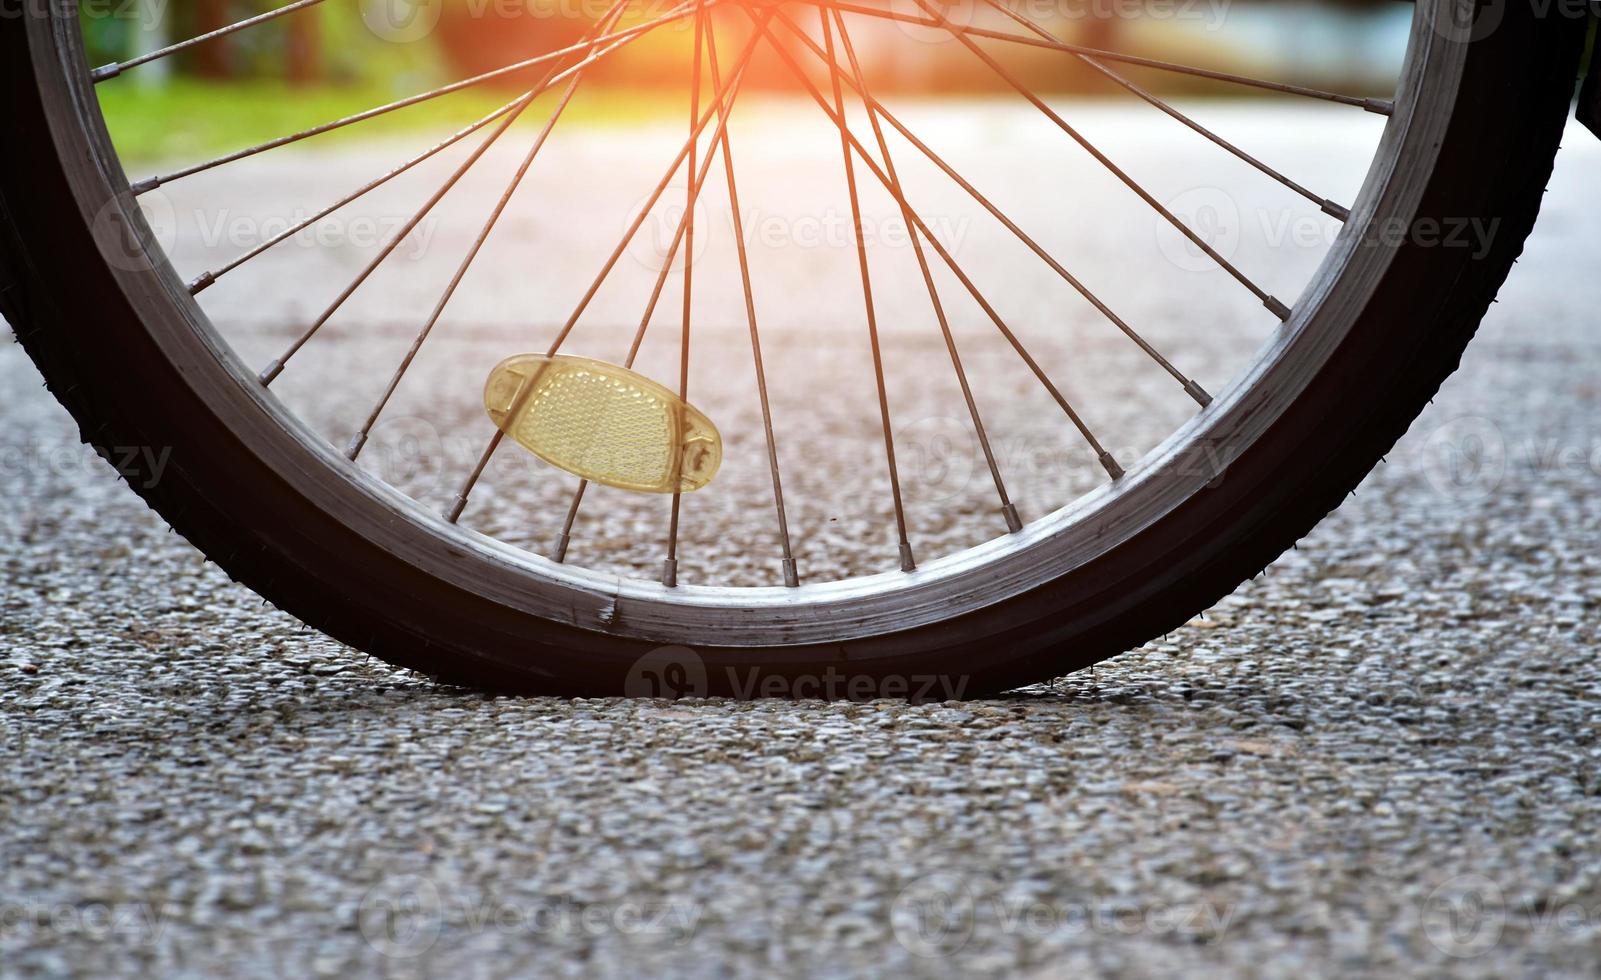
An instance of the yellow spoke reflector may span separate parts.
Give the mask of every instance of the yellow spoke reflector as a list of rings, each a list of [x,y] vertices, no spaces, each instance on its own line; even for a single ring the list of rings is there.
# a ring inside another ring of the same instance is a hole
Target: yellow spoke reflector
[[[658,493],[689,492],[705,486],[715,475],[723,458],[720,434],[708,418],[664,386],[629,369],[590,358],[562,355],[518,354],[495,366],[485,385],[484,400],[489,417],[501,431],[544,461],[592,482],[629,490]]]

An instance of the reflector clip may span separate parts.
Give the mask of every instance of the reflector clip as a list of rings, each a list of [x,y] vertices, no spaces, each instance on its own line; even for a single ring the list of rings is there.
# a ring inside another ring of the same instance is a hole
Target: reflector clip
[[[718,471],[722,456],[721,436],[708,417],[662,385],[627,368],[594,359],[564,355],[521,354],[505,359],[491,371],[484,389],[484,404],[491,421],[507,436],[544,461],[594,483],[641,492],[659,493],[690,492],[706,486]]]

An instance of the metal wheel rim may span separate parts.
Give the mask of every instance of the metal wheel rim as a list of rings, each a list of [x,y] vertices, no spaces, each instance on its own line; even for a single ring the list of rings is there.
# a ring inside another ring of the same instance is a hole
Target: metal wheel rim
[[[254,408],[263,424],[240,434],[308,500],[349,515],[353,529],[382,542],[423,570],[530,615],[592,631],[659,643],[755,647],[837,642],[928,626],[1024,594],[1110,552],[1219,478],[1228,461],[1270,426],[1338,346],[1387,267],[1393,251],[1363,238],[1366,230],[1412,217],[1434,163],[1436,138],[1450,117],[1468,42],[1436,26],[1459,22],[1447,13],[1467,0],[1418,3],[1395,107],[1352,213],[1289,320],[1205,411],[1191,419],[1117,482],[1097,489],[1011,535],[922,564],[914,572],[889,572],[792,588],[680,585],[673,588],[557,563],[447,521],[353,465],[290,413],[230,351],[164,255],[149,256],[149,268],[115,271],[154,337],[177,358],[205,366],[197,385],[214,405]],[[106,262],[121,246],[97,217],[112,208],[152,241],[99,112],[75,19],[53,8],[46,26],[55,59],[35,66],[64,96],[73,118],[56,120],[54,136],[62,151],[83,150],[95,163],[98,180],[76,182],[81,216],[93,224]]]

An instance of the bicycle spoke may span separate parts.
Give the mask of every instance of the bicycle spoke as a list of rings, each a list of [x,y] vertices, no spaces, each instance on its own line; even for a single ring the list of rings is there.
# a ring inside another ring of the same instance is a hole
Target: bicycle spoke
[[[737,93],[756,47],[759,34],[751,38],[738,60],[726,91],[719,88],[714,99],[714,105],[703,113],[689,137],[662,177],[619,243],[589,287],[547,351],[547,356],[554,356],[561,348],[605,280],[624,253],[629,243],[641,228],[673,177],[686,159],[712,118],[720,115],[724,100]],[[482,473],[503,439],[504,432],[497,428],[444,517],[451,524],[459,520]],[[508,412],[508,416],[516,415],[532,391],[532,384],[525,383],[521,392]],[[708,0],[703,6],[710,8],[716,0]],[[720,120],[719,130],[727,123],[725,118]]]
[[[686,239],[694,210],[715,156],[719,134],[725,131],[725,124],[721,123],[712,137],[712,147],[698,168],[691,167],[686,210],[676,228],[642,317],[623,362],[625,368],[632,368],[641,348],[679,251]],[[580,481],[570,505],[552,557],[557,562],[564,561],[583,496],[589,483],[588,479]],[[698,141],[690,146],[690,159],[694,159]],[[737,94],[733,92],[729,101],[730,114]]]
[[[799,582],[791,550],[782,496],[781,479],[772,428],[753,302],[738,213],[738,202],[729,152],[727,126],[737,94],[738,80],[732,82],[728,98],[724,100],[713,39],[709,27],[706,36],[707,52],[719,117],[719,125],[711,138],[712,146],[699,172],[693,174],[689,194],[689,206],[679,224],[647,306],[624,363],[624,367],[631,367],[637,357],[678,250],[685,238],[696,201],[720,143],[728,173],[730,199],[735,213],[735,234],[740,243],[742,277],[746,295],[759,390],[761,395],[778,515],[786,586],[795,587]],[[581,480],[570,503],[553,555],[555,561],[564,562],[574,524],[589,481]],[[688,148],[693,153],[695,146],[693,139]],[[687,379],[681,377],[681,385],[687,385]]]
[[[1031,37],[977,27],[942,24],[939,20],[901,13],[890,9],[869,7],[838,0],[795,0],[804,4],[829,7],[839,11],[926,27],[946,29],[957,35],[1006,41],[1023,45],[1081,55],[1163,71],[1345,105],[1386,116],[1393,115],[1394,103],[1388,100],[1345,95],[1309,87],[1264,80],[1232,73],[1202,68],[1095,48],[1054,39]]]
[[[878,326],[855,173],[853,153],[848,135],[842,88],[837,73],[833,73],[832,93],[840,127],[843,162],[852,214],[855,245],[862,284],[868,333],[891,491],[893,510],[896,523],[902,571],[913,571],[916,566],[914,554],[909,540],[900,484]],[[829,11],[819,8],[826,43],[832,52],[832,42],[828,26]]]
[[[913,0],[924,10],[939,20],[960,42],[1048,118],[1120,181],[1144,201],[1175,229],[1260,300],[1265,307],[1282,321],[1289,318],[1291,311],[1286,305],[1260,287],[1218,252],[1196,232],[1180,219],[1049,106],[1035,93],[973,40],[958,32],[953,24],[927,0]]]
[[[955,275],[1059,406],[1090,447],[1099,462],[1113,480],[1121,478],[1125,472],[1110,452],[1106,450],[1071,404],[1008,326],[971,279],[911,206],[904,195],[904,189],[895,177],[886,138],[872,103],[865,95],[867,91],[865,79],[842,16],[837,11],[832,13],[858,90],[864,94],[863,102],[886,166],[887,175],[894,185],[892,190],[908,224],[914,226],[913,235],[922,235]]]
[[[502,120],[499,126],[476,147],[473,152],[383,246],[380,251],[334,299],[303,333],[291,343],[284,353],[267,365],[257,377],[264,386],[270,385],[282,372],[289,362],[321,329],[415,229],[448,193],[509,128],[529,103],[524,102]]]
[[[298,0],[287,5],[186,40],[143,54],[124,62],[113,62],[92,70],[89,76],[93,82],[97,83],[117,77],[129,69],[170,56],[207,42],[278,18],[297,11],[320,4],[324,0]]]
[[[859,58],[855,40],[865,40],[866,26],[849,20],[852,15],[937,30],[969,50],[992,73],[1024,98],[1143,203],[1121,202],[1138,216],[1146,206],[1247,290],[1280,320],[1288,320],[1293,311],[1246,275],[1187,223],[1064,117],[1072,114],[1047,94],[1036,93],[1009,57],[1021,47],[1026,51],[1056,51],[1067,56],[1168,117],[1337,221],[1349,221],[1350,208],[1315,192],[1245,149],[1251,139],[1236,144],[1192,117],[1180,98],[1171,102],[1138,80],[1142,69],[1301,98],[1341,104],[1385,115],[1394,114],[1394,101],[1355,96],[1124,53],[1059,40],[1051,23],[1010,7],[1006,0],[982,0],[1005,17],[986,19],[984,27],[959,24],[943,0],[918,0],[909,9],[872,0],[800,0],[808,8],[817,8],[819,37],[800,25],[805,18],[784,9],[783,0],[736,0],[735,5],[751,18],[752,30],[738,45],[738,57],[720,63],[714,26],[722,0],[669,0],[669,5],[630,12],[633,0],[608,0],[608,10],[584,30],[584,37],[568,46],[517,61],[282,136],[137,181],[129,186],[135,196],[168,183],[309,139],[500,78],[517,79],[517,96],[441,139],[431,135],[422,148],[406,150],[402,162],[385,162],[383,172],[358,178],[361,186],[341,188],[343,196],[228,259],[221,258],[186,284],[193,297],[270,250],[325,222],[336,212],[384,187],[436,157],[449,174],[419,189],[426,197],[397,230],[381,240],[375,254],[350,281],[257,377],[267,387],[336,314],[349,316],[355,291],[371,286],[370,280],[431,215],[443,212],[443,201],[505,137],[539,98],[551,98],[549,115],[538,130],[528,126],[532,138],[512,175],[490,178],[502,189],[485,215],[477,216],[474,236],[430,309],[426,308],[393,373],[343,450],[348,460],[356,464],[425,344],[444,343],[433,337],[475,267],[484,264],[484,250],[519,192],[527,192],[528,176],[543,150],[591,72],[586,70],[667,23],[693,18],[693,61],[688,68],[688,132],[683,145],[632,222],[549,343],[548,355],[559,355],[580,321],[596,305],[599,294],[648,219],[658,214],[671,180],[687,174],[683,215],[679,218],[620,367],[634,368],[678,263],[682,263],[682,295],[678,295],[680,332],[677,342],[679,411],[687,411],[692,349],[704,340],[693,336],[697,234],[706,235],[710,229],[694,215],[715,166],[723,169],[741,289],[770,480],[784,587],[798,588],[801,582],[789,526],[775,427],[775,409],[768,385],[762,334],[764,324],[772,340],[772,323],[759,323],[754,295],[754,271],[745,228],[752,218],[743,214],[732,148],[732,118],[743,86],[757,63],[761,46],[769,46],[836,129],[850,213],[866,331],[900,561],[901,573],[917,570],[898,458],[897,440],[890,403],[887,362],[896,363],[898,348],[886,352],[880,317],[886,310],[889,259],[875,262],[868,252],[868,220],[860,172],[871,173],[866,192],[875,180],[889,194],[911,236],[911,247],[948,357],[1010,532],[1024,530],[1017,504],[1013,504],[975,392],[975,382],[966,370],[974,351],[962,352],[953,319],[973,315],[960,309],[948,283],[938,283],[934,268],[943,263],[1055,402],[1114,483],[1126,474],[1036,359],[956,257],[954,239],[946,243],[912,203],[897,164],[922,154],[1092,307],[1120,331],[1204,409],[1211,396],[1105,304],[1065,266],[894,114],[870,89],[871,68]],[[179,56],[206,42],[226,42],[225,38],[320,4],[323,0],[257,0],[281,5],[211,31],[89,70],[91,82],[98,83],[145,64]],[[684,527],[684,494],[673,490],[660,581],[668,589],[679,585],[679,537]],[[507,431],[497,427],[445,514],[449,523],[458,520]],[[564,563],[591,480],[580,478],[573,489],[550,557]],[[523,381],[512,402],[512,416],[536,394],[538,374]],[[448,164],[443,154],[459,144],[470,147],[465,159]],[[918,152],[890,145],[893,130]],[[861,117],[852,122],[853,111],[865,115],[872,138],[861,131]],[[798,46],[810,51],[822,64],[808,64]],[[780,36],[774,28],[782,23],[789,35]],[[821,66],[828,72],[828,83],[817,74]],[[852,92],[861,104],[846,104]],[[858,38],[853,38],[849,27],[858,27]],[[534,76],[539,82],[523,91]]]
[[[687,220],[682,299],[679,394],[680,403],[686,403],[688,398],[690,359],[694,238],[694,191],[686,189],[686,208]],[[661,581],[664,586],[671,588],[677,586],[678,556],[678,538],[683,493],[675,491],[672,496],[667,543]],[[696,16],[689,120],[692,131],[699,112],[702,76],[703,34],[710,26],[703,8]],[[689,172],[695,172],[697,147],[692,144],[688,167]],[[680,407],[680,424],[682,428],[683,411]]]
[[[269,385],[280,375],[290,359],[309,342],[344,304],[370,277],[516,121],[542,90],[550,85],[557,72],[557,66],[553,66],[540,83],[519,98],[517,104],[432,195],[389,240],[380,251],[345,289],[338,295],[301,336],[291,343],[283,355],[271,362],[258,376],[262,384]],[[588,43],[590,47],[599,42],[596,38]],[[586,43],[581,42],[574,47],[584,48]]]
[[[1195,381],[1187,377],[1012,220],[914,133],[880,101],[870,95],[864,97],[878,117],[888,122],[906,139],[983,207],[1048,266],[1183,387],[1184,391],[1202,407],[1209,405],[1212,397]],[[826,114],[830,111],[821,95],[789,53],[773,40],[773,45],[792,72]],[[817,58],[826,59],[826,53],[787,16],[780,11],[776,16]],[[880,180],[888,186],[888,178],[873,164],[867,151],[852,138],[859,154]],[[846,78],[846,82],[856,88],[854,80]]]
[[[580,71],[574,75],[541,131],[527,152],[427,320],[418,333],[384,392],[347,448],[346,457],[354,461],[366,443],[373,428],[465,277],[560,118],[572,100],[584,76]],[[618,0],[595,28],[600,31],[610,29],[621,15],[629,0]]]
[[[1246,152],[1119,73],[1107,67],[1093,57],[1078,54],[1079,60],[1129,92],[1169,116],[1250,166],[1316,205],[1326,214],[1343,222],[1349,219],[1349,209],[1317,194]],[[1049,31],[1035,21],[1007,7],[1002,0],[983,0],[987,4],[1040,37],[1053,38]]]
[[[715,133],[726,127],[726,120],[722,118],[723,100],[733,98],[741,87],[745,71],[755,51],[754,37],[742,53],[727,90],[718,90],[714,98],[714,105],[704,112],[696,128],[690,135],[671,164],[610,256],[557,336],[548,352],[551,356],[557,353],[598,291],[624,253],[628,245],[647,219],[680,166],[684,163],[713,117],[720,119]]]
[[[1001,503],[1001,510],[1009,530],[1014,533],[1021,531],[1023,525],[1016,506],[1010,499],[975,399],[919,236],[913,231],[911,237],[912,246],[962,394]],[[825,50],[835,93],[838,116],[834,119],[840,131],[847,160],[850,156],[849,130],[844,114],[839,71],[833,48],[833,42],[826,11],[820,10]],[[888,186],[898,202],[905,199],[886,144],[881,144]],[[910,217],[903,208],[903,217],[910,226]],[[907,553],[903,538],[903,555]],[[884,428],[888,435],[887,420]]]
[[[662,16],[639,25],[502,67],[422,93],[262,143],[166,174],[145,178],[130,185],[136,196],[168,183],[271,150],[345,127],[498,78],[554,61],[558,63],[569,54],[592,49],[603,43],[608,45],[556,75],[546,77],[534,91],[535,95],[614,52],[629,42],[665,24],[683,17],[700,5],[699,0],[687,0]],[[704,0],[710,5],[722,0]]]
[[[519,96],[425,151],[305,219],[263,242],[217,269],[202,273],[187,285],[192,296],[212,285],[225,275],[312,225],[464,139],[517,108],[522,100]]]
[[[734,236],[740,269],[744,299],[769,462],[781,549],[781,563],[786,587],[799,587],[799,576],[792,550],[782,489],[781,470],[772,421],[772,414],[763,361],[742,218],[740,208],[730,139],[725,124],[721,130],[721,147]],[[714,91],[721,91],[714,33],[707,36],[708,50],[708,64]],[[760,18],[754,17],[759,31],[752,38],[752,44],[761,36],[771,37],[766,30],[772,11],[765,11]]]

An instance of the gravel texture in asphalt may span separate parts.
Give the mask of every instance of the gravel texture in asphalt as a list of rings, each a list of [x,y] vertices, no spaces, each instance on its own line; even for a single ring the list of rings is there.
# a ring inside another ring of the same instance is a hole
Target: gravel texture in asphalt
[[[1601,665],[1596,660],[1601,591],[1601,346],[1593,272],[1601,149],[1575,130],[1535,239],[1458,373],[1384,466],[1296,550],[1189,627],[1096,668],[998,700],[938,704],[521,700],[438,687],[317,636],[239,588],[170,532],[86,449],[18,346],[1,345],[0,516],[0,975],[393,976],[1088,973],[1520,975],[1601,973]],[[408,332],[376,314],[339,323],[325,354],[285,374],[284,400],[323,398],[310,419],[339,443]],[[880,495],[856,510],[802,509],[813,572],[874,570],[890,558]],[[1230,326],[1251,304],[1213,314],[1212,345],[1182,341],[1202,324],[1160,316],[1188,306],[1125,286],[1125,299],[1215,384],[1268,330]],[[413,397],[469,420],[477,381],[451,389],[451,365],[510,354],[487,309],[421,371]],[[218,287],[217,318],[246,357],[276,354],[292,324],[264,315],[263,286]],[[934,551],[989,536],[982,471],[913,521]],[[1147,389],[1087,370],[1074,382],[1103,397],[1097,418],[1135,449],[1172,420],[1131,409]],[[656,554],[638,546],[660,515],[642,510],[575,546],[624,570],[655,568]],[[255,165],[249,206],[267,211],[317,174],[361,170],[349,152],[301,169]],[[772,303],[776,330],[847,321],[834,296],[796,283],[807,303]],[[491,476],[515,505],[474,519],[506,533],[551,502],[510,473]],[[691,574],[762,580],[774,564],[722,553],[708,531]],[[737,459],[711,528],[754,519]],[[1346,143],[1350,133],[1308,126],[1285,155],[1332,168],[1317,139]],[[995,425],[1029,447],[1033,410],[995,398]],[[440,479],[428,452],[396,453],[396,482]],[[1076,478],[1038,464],[1033,501],[1074,491]],[[1029,377],[991,351],[974,357],[1020,389]],[[838,475],[797,468],[797,499]],[[618,311],[596,335],[626,343],[630,320]],[[912,411],[946,426],[950,409],[933,397]],[[708,372],[749,353],[711,344]],[[572,274],[536,263],[525,278],[569,281]],[[379,355],[384,368],[355,377],[346,365]],[[388,295],[402,312],[420,308],[400,283]],[[414,406],[397,413],[412,426],[440,419]],[[1169,196],[1199,176],[1175,166]]]

